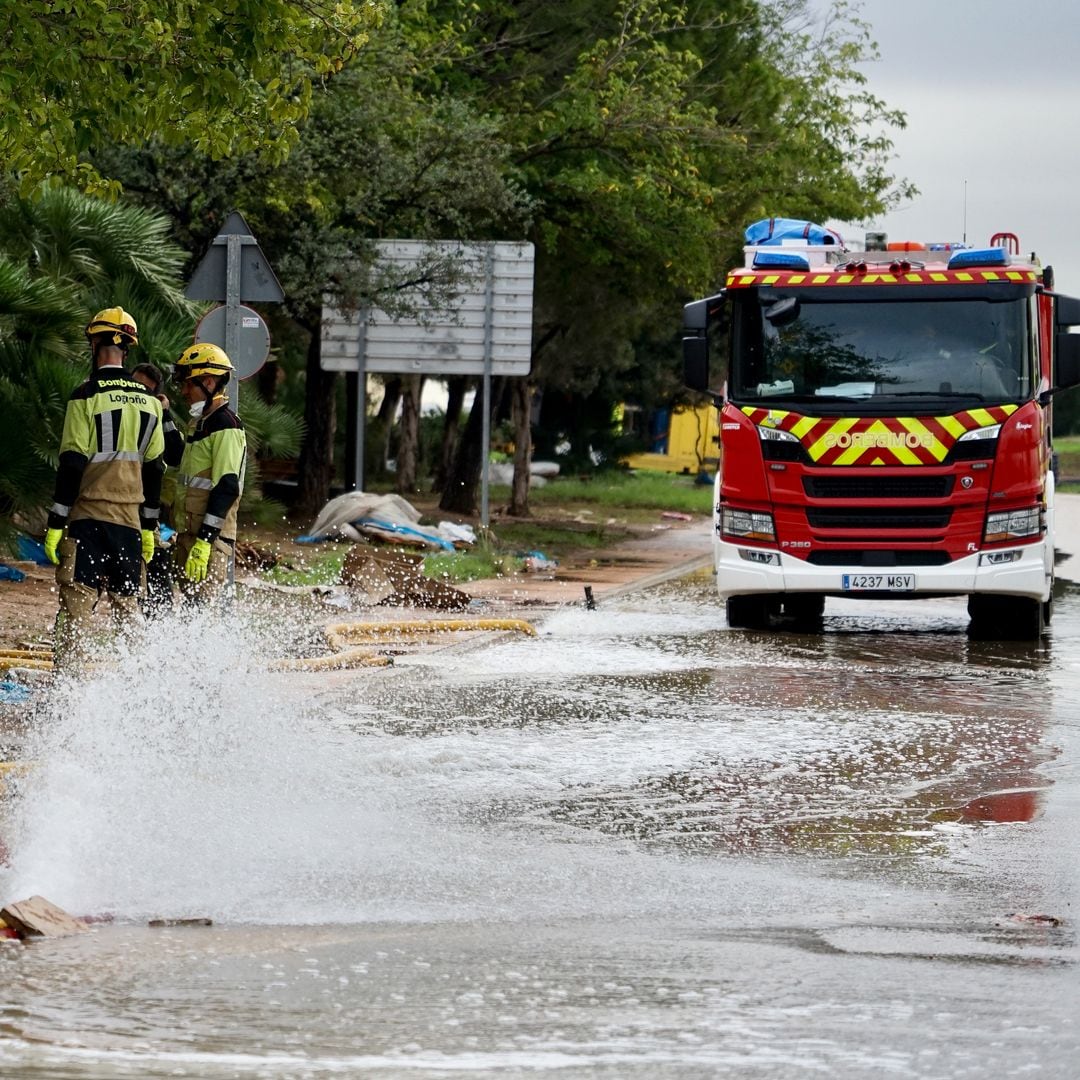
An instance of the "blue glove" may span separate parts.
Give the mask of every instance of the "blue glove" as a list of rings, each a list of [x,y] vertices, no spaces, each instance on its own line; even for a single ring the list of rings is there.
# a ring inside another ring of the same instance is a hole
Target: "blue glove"
[[[195,540],[190,550],[185,566],[185,574],[188,580],[197,583],[203,581],[207,577],[208,565],[212,549],[211,544],[205,540],[200,538]]]
[[[49,528],[46,532],[43,545],[45,553],[50,562],[55,565],[59,565],[59,558],[57,552],[57,548],[64,535],[64,529],[55,529]]]

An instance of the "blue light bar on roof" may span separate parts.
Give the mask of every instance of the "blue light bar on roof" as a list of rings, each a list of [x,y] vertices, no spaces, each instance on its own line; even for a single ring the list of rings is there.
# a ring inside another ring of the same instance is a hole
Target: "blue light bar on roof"
[[[1009,265],[1009,255],[1005,248],[1001,247],[965,250],[958,251],[950,257],[947,266],[948,270],[954,270],[975,267],[982,267],[1005,266]]]
[[[769,251],[759,251],[755,254],[752,266],[755,269],[773,269],[795,271],[809,271],[810,267],[807,257],[800,254]]]

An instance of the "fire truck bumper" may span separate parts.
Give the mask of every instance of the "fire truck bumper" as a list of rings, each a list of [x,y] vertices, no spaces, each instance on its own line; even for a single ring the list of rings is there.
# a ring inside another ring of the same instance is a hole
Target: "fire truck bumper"
[[[736,595],[798,593],[902,599],[928,595],[1008,594],[1046,601],[1052,588],[1052,546],[1046,538],[1036,543],[973,554],[942,566],[819,566],[774,550],[716,541],[714,548],[717,584],[721,599]]]

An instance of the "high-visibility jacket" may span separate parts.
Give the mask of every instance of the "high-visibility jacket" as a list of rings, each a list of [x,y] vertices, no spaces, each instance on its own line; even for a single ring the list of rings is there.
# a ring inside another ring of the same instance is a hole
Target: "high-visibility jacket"
[[[159,515],[164,445],[161,402],[141,384],[130,378],[121,366],[99,368],[73,392],[67,403],[54,496],[48,519],[49,528],[62,528],[70,521],[89,519],[140,529],[154,529]]]
[[[173,522],[178,532],[193,534],[211,542],[220,535],[223,540],[232,541],[236,539],[236,521],[246,462],[246,436],[241,421],[226,404],[196,422],[188,435],[177,478],[178,490]]]

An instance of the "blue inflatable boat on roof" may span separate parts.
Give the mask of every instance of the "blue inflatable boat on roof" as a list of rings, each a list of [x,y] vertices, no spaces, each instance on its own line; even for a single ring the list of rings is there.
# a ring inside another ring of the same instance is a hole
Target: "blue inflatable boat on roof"
[[[801,240],[811,245],[835,245],[843,248],[843,240],[838,232],[820,225],[804,220],[781,218],[766,218],[749,225],[744,232],[747,245],[780,245],[786,240]]]

